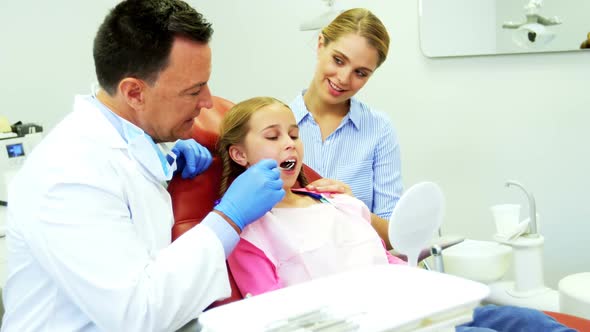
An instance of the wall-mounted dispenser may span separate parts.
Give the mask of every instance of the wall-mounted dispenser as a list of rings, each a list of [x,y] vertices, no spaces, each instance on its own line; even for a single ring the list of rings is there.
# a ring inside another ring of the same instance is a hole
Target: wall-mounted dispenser
[[[562,21],[556,16],[549,18],[540,15],[540,9],[542,5],[542,0],[531,0],[524,6],[525,14],[525,20],[521,22],[517,23],[510,21],[504,23],[502,27],[506,29],[514,29],[512,37],[513,42],[522,48],[531,49],[536,49],[543,48],[555,38],[555,32],[547,28],[547,26],[562,24]]]

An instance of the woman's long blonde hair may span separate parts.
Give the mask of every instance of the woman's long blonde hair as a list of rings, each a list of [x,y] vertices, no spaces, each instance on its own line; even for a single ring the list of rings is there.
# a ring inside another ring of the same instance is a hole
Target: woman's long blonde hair
[[[264,107],[276,104],[289,108],[289,106],[277,99],[270,97],[255,97],[241,102],[233,106],[225,115],[221,123],[219,140],[217,144],[217,149],[222,162],[222,175],[220,189],[220,195],[223,196],[232,181],[238,176],[246,170],[246,167],[240,165],[231,159],[229,153],[229,149],[232,145],[243,144],[244,140],[250,129],[249,122],[253,114]],[[307,185],[307,181],[302,170],[298,176],[297,180],[301,186]]]
[[[336,17],[332,22],[321,31],[326,46],[331,42],[335,41],[344,35],[352,33],[356,34],[365,38],[369,44],[377,50],[379,59],[377,65],[378,68],[386,59],[389,49],[390,37],[384,25],[380,19],[370,11],[364,8],[354,8],[343,12]]]

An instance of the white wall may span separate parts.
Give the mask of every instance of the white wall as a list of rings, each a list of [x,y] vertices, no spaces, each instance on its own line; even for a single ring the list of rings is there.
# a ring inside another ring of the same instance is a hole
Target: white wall
[[[20,120],[24,122],[37,122],[51,128],[71,107],[74,93],[90,93],[91,82],[95,81],[92,57],[92,45],[94,36],[100,23],[110,7],[119,1],[113,0],[77,1],[60,0],[52,1],[20,0],[22,1],[0,1],[0,76],[1,80],[0,99],[0,114],[6,116],[11,123]]]
[[[589,174],[590,111],[587,100],[587,88],[590,66],[586,52],[468,57],[433,59],[424,57],[420,50],[416,0],[342,0],[342,5],[369,7],[383,19],[393,37],[390,56],[360,95],[364,100],[388,113],[397,127],[402,149],[405,186],[424,180],[434,180],[444,188],[448,204],[443,232],[490,240],[494,228],[488,206],[493,204],[511,202],[526,204],[525,196],[516,189],[503,187],[506,179],[520,180],[536,197],[542,232],[545,237],[545,263],[548,283],[554,287],[560,278],[571,273],[590,270],[590,247],[586,241],[590,233]],[[0,94],[0,112],[11,120],[38,121],[51,128],[69,109],[73,94],[87,92],[94,76],[91,48],[93,36],[103,16],[115,0],[84,2],[56,0],[49,3],[26,1],[0,2],[0,72],[2,79]],[[298,22],[322,11],[325,3],[315,0],[195,1],[191,2],[214,23],[212,91],[235,101],[256,95],[269,95],[290,101],[299,90],[307,86],[314,68],[315,36],[313,32],[298,32]],[[43,14],[33,15],[32,5]]]

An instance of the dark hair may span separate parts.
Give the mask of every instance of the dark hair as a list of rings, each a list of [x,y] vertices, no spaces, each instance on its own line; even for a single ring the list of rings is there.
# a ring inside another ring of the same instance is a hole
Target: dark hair
[[[105,91],[112,95],[116,93],[117,86],[124,77],[133,77],[145,80],[149,84],[153,84],[161,71],[167,67],[172,46],[175,37],[184,37],[197,42],[208,43],[213,33],[211,25],[204,17],[188,4],[180,0],[127,0],[120,3],[110,11],[99,28],[94,41],[93,53],[97,78],[100,85]]]

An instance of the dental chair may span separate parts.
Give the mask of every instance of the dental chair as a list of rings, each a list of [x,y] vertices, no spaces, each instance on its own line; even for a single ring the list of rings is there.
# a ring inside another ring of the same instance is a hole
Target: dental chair
[[[575,316],[563,313],[554,312],[548,311],[543,311],[548,315],[552,317],[557,321],[564,325],[576,330],[580,332],[590,332],[590,320]]]
[[[192,179],[183,179],[179,176],[175,176],[168,185],[168,190],[171,196],[175,222],[172,228],[172,237],[173,241],[185,232],[202,221],[205,216],[213,209],[215,202],[219,197],[219,190],[221,178],[222,166],[221,161],[216,152],[216,145],[219,134],[219,126],[224,114],[232,107],[233,103],[220,97],[213,96],[213,107],[209,109],[203,109],[199,116],[195,118],[191,136],[210,151],[213,156],[212,164],[205,172]],[[228,268],[229,279],[232,292],[229,298],[213,303],[209,308],[232,302],[243,298]],[[311,182],[322,177],[304,164],[303,169],[307,179]]]
[[[233,105],[233,103],[220,97],[213,96],[213,107],[209,109],[203,109],[200,115],[194,119],[195,123],[192,129],[192,137],[211,151],[214,157],[211,166],[202,174],[192,179],[183,179],[179,176],[175,176],[169,184],[168,189],[171,196],[175,222],[172,228],[172,237],[173,241],[185,232],[202,221],[205,216],[213,209],[214,203],[219,197],[219,190],[222,168],[221,161],[216,152],[216,145],[219,134],[219,126],[224,115]],[[546,313],[565,325],[582,332],[590,332],[590,320],[561,313],[551,312]],[[231,274],[228,269],[228,273],[231,289],[231,297],[213,303],[210,308],[239,300],[243,298]],[[310,168],[304,164],[303,168],[307,179],[311,182],[322,177]],[[426,257],[429,253],[421,255],[420,260]]]

